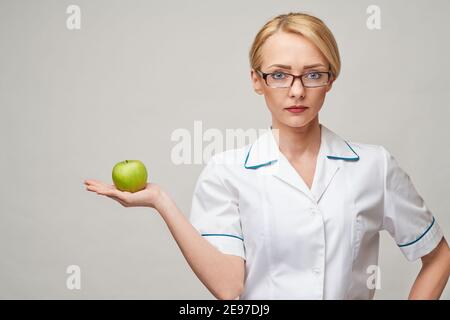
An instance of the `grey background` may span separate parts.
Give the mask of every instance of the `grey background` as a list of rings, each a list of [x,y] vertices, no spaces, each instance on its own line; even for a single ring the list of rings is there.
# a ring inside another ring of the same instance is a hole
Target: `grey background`
[[[203,128],[266,128],[271,119],[264,100],[253,92],[249,75],[248,50],[257,31],[270,17],[291,11],[306,11],[324,20],[336,37],[342,57],[342,74],[327,97],[320,116],[321,122],[342,136],[353,141],[385,145],[408,173],[447,235],[450,226],[449,167],[449,97],[447,93],[450,49],[448,37],[450,2],[446,1],[259,1],[2,1],[0,5],[0,163],[1,167],[0,204],[0,298],[41,299],[57,298],[68,299],[214,299],[191,270],[162,220],[152,208],[124,208],[115,201],[86,191],[82,181],[88,177],[111,182],[111,169],[116,162],[126,159],[140,159],[147,165],[150,180],[161,185],[175,200],[182,211],[188,216],[194,186],[203,165],[173,165],[169,154],[175,143],[169,139],[176,128],[185,128],[192,132],[195,120],[203,120]],[[420,262],[408,263],[388,234],[382,233],[380,254],[381,288],[376,294],[377,299],[405,299],[420,267]],[[381,7],[381,30],[369,31],[366,26],[366,9],[371,3]],[[71,3],[81,6],[81,30],[66,29],[66,9]],[[66,268],[72,264],[81,266],[81,290],[68,290]],[[448,286],[441,298],[449,299],[450,293]]]

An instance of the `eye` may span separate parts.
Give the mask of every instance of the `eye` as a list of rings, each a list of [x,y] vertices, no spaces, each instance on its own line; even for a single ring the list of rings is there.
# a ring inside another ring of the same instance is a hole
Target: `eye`
[[[309,72],[311,73],[307,73],[306,76],[307,79],[316,80],[321,78],[322,76],[322,74],[318,72]]]
[[[280,80],[285,79],[286,75],[285,73],[281,72],[275,72],[271,74],[271,77],[276,80]]]

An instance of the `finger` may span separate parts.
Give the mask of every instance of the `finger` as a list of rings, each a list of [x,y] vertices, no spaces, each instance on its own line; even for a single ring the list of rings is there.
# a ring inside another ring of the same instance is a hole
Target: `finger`
[[[98,195],[106,195],[103,193],[105,192],[100,189],[99,188],[90,186],[90,187],[85,188],[89,191],[94,192]]]
[[[108,196],[114,196],[122,200],[123,201],[121,193],[118,190],[109,188],[105,188],[99,187],[101,188],[97,188],[97,193]]]
[[[114,185],[104,185],[106,186],[95,185],[91,184],[93,185],[87,185],[86,189],[89,191],[95,192],[100,195],[110,196],[114,196],[122,201],[126,201],[122,198],[122,193],[118,190],[116,189]]]
[[[100,186],[105,184],[101,181],[93,179],[88,179],[83,182],[88,185],[91,185]]]
[[[90,185],[89,184],[86,188],[86,190],[93,192],[97,192],[98,188],[97,190],[97,187]]]
[[[104,195],[115,200],[125,207],[127,207],[128,206],[126,202],[122,199],[120,198],[112,192],[107,190],[105,191],[104,189],[103,191],[98,189],[98,188],[92,186],[88,186],[87,189],[88,190],[94,192],[95,192],[99,195]]]
[[[86,179],[88,180],[84,180],[84,184],[89,186],[90,185],[95,185],[96,183],[92,180]]]
[[[88,185],[88,186],[97,190],[98,191],[105,192],[118,191],[118,190],[114,188],[110,185],[109,185],[102,183],[100,184],[94,184]]]
[[[94,192],[95,192],[99,195],[110,196],[114,196],[114,194],[113,194],[108,190],[103,189],[98,187],[90,186],[86,188],[88,189],[87,190]]]
[[[90,185],[86,187],[86,190],[94,192],[98,193],[96,194],[104,195],[105,191],[106,192],[108,191],[100,187],[92,185]]]

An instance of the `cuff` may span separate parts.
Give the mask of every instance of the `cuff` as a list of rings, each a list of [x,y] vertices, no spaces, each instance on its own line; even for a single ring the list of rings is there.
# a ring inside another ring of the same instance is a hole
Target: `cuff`
[[[211,234],[205,233],[201,235],[216,248],[223,253],[228,254],[239,256],[245,260],[245,251],[243,239],[241,237],[225,234]]]
[[[416,240],[403,244],[398,244],[401,250],[404,255],[409,261],[413,261],[429,253],[438,245],[441,240],[443,236],[443,232],[438,223],[433,216],[433,220],[429,227],[425,230],[423,234],[416,238]]]

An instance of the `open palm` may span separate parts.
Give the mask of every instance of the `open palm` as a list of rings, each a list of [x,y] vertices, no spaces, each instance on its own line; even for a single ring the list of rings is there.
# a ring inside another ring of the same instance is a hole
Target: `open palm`
[[[116,188],[114,184],[108,184],[98,180],[89,179],[84,181],[85,186],[87,191],[95,192],[99,195],[103,195],[113,199],[120,203],[123,207],[137,207],[141,206],[146,207],[153,207],[156,201],[160,195],[160,188],[158,185],[151,183],[147,183],[146,187],[142,190],[133,193],[125,191],[121,191]]]

